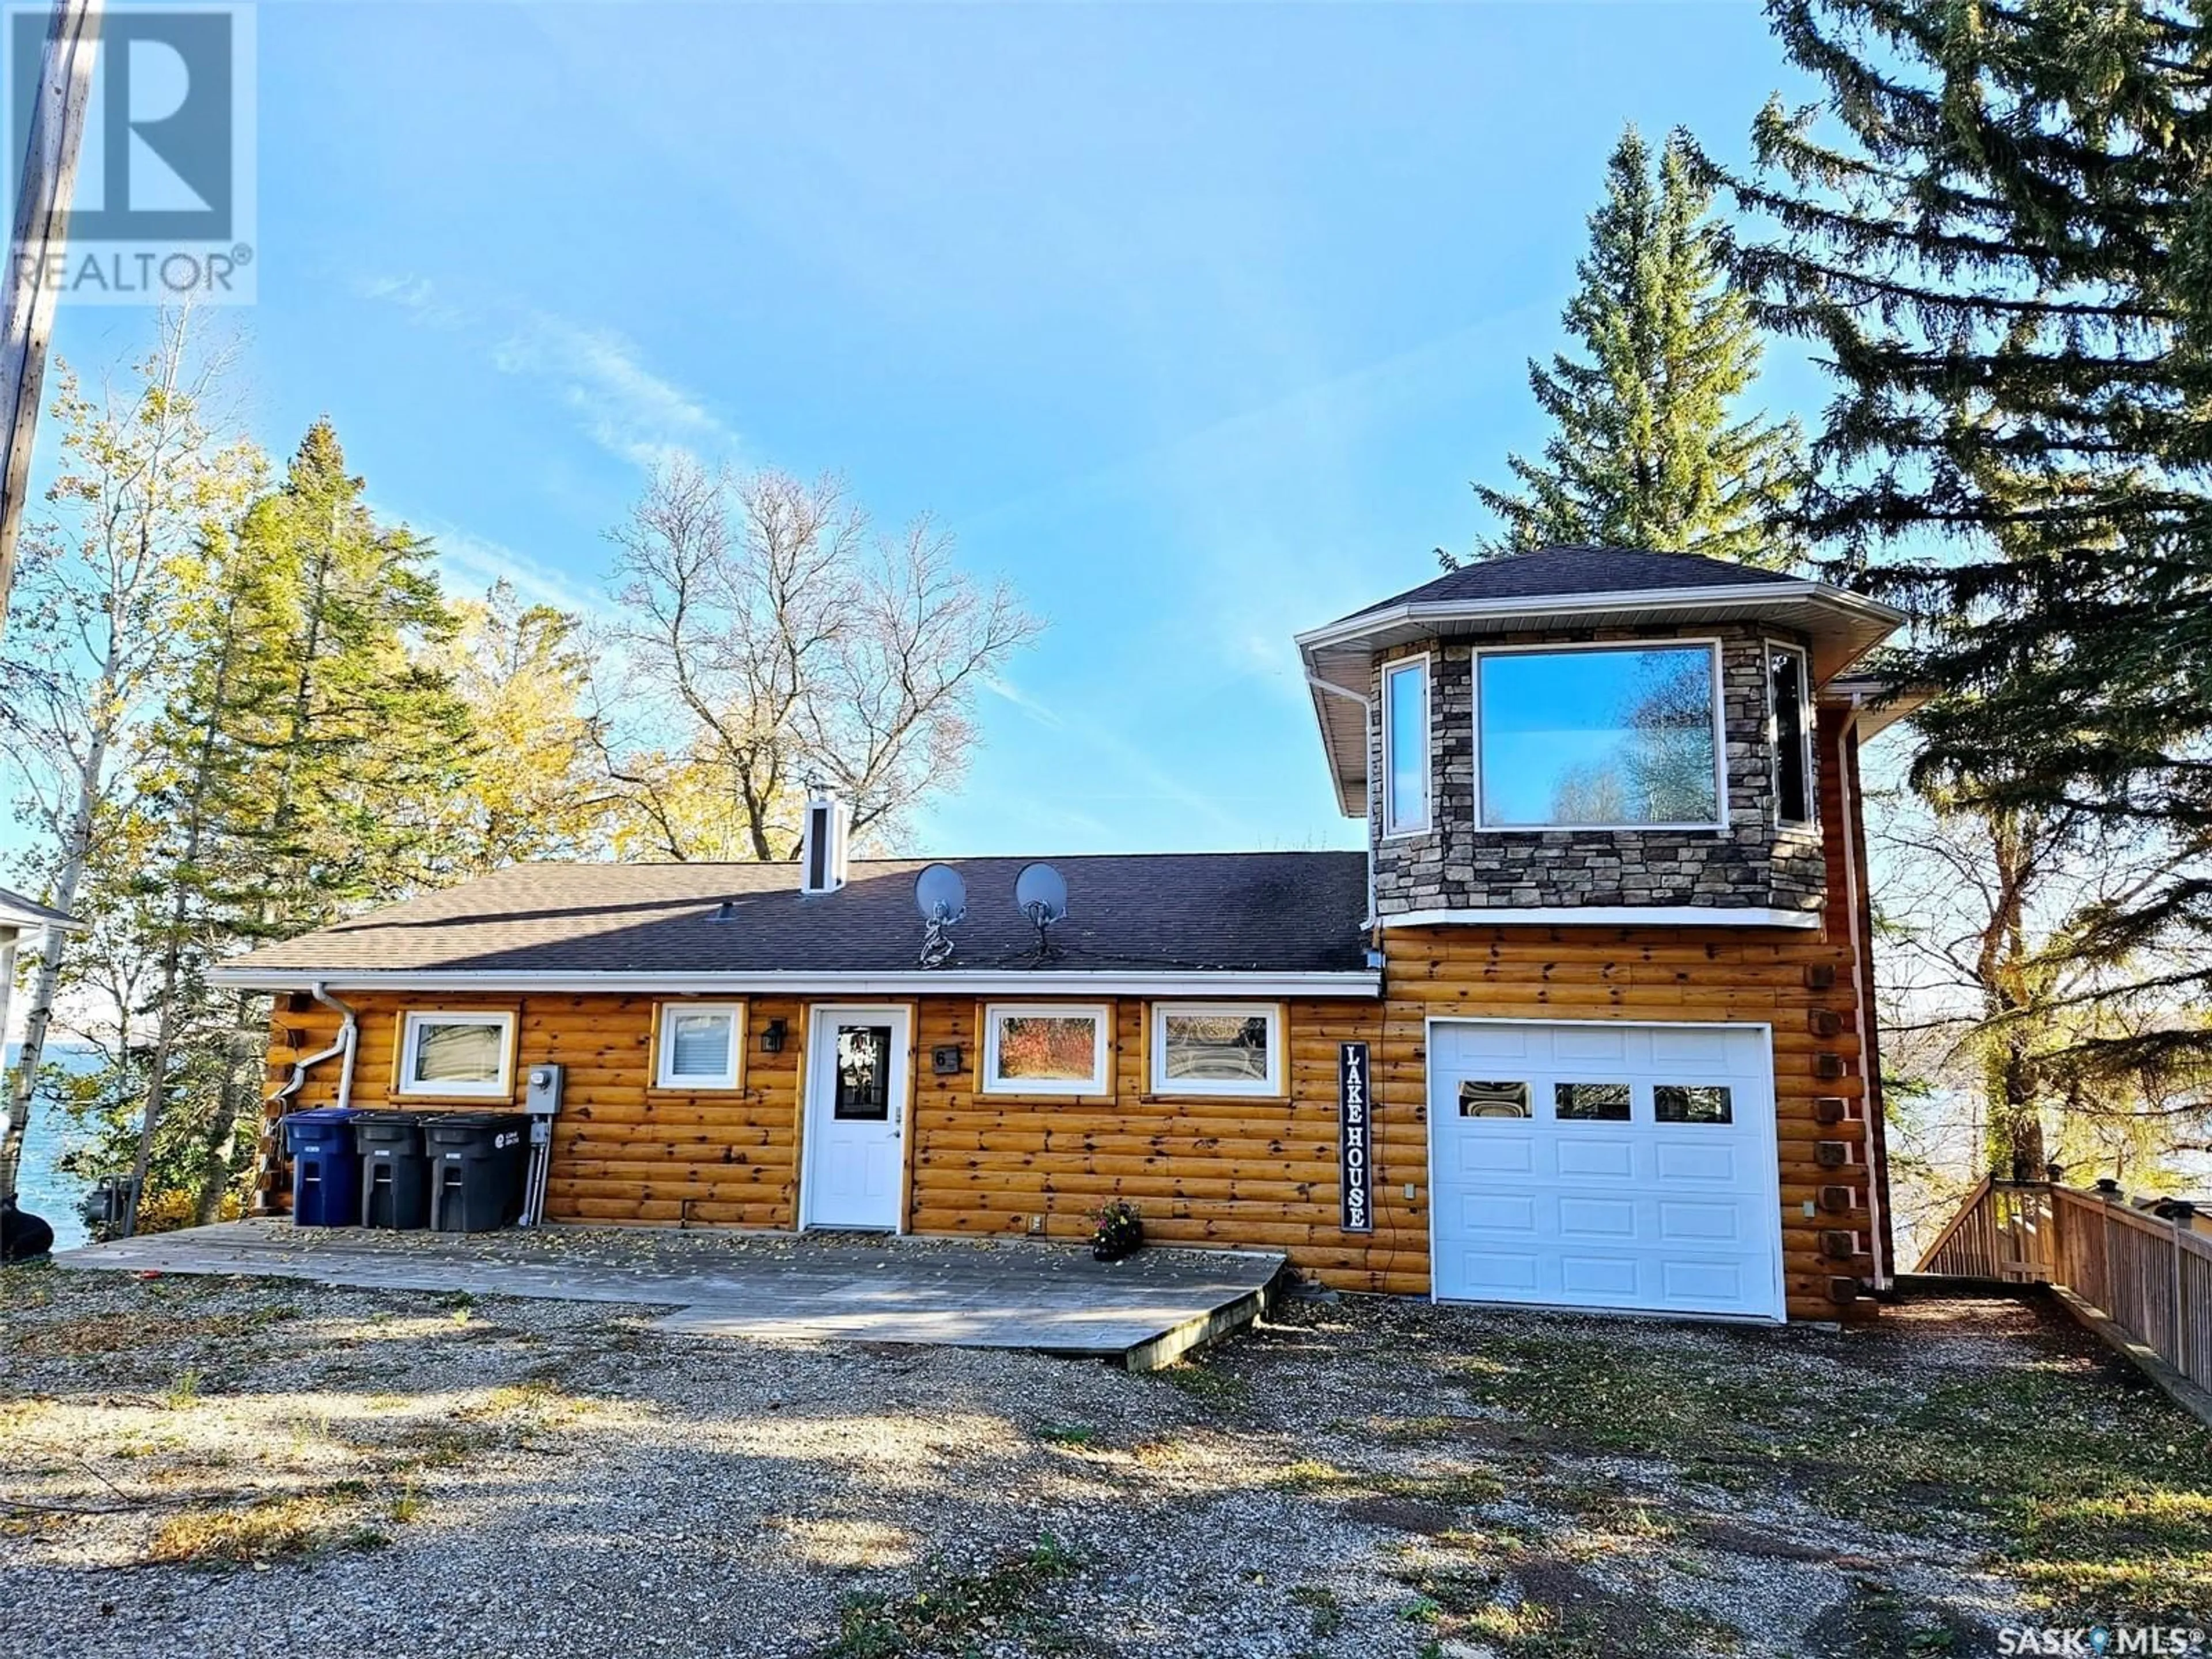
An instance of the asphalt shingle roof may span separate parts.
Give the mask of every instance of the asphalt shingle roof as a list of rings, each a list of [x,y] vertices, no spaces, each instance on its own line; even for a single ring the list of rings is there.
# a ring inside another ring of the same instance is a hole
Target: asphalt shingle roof
[[[912,884],[930,860],[854,860],[848,885],[831,895],[802,896],[795,864],[538,864],[521,866],[262,949],[224,967],[272,974],[453,972],[696,974],[915,972],[922,933]],[[1331,972],[1364,968],[1364,854],[1305,853],[1076,855],[1050,860],[1068,882],[1069,916],[1051,931],[1063,955],[1054,963],[1036,961],[1034,932],[1013,904],[1013,885],[1025,858],[950,859],[967,884],[968,918],[951,931],[957,948],[947,970]],[[710,920],[724,899],[732,901],[731,921]]]
[[[1696,555],[1580,545],[1556,545],[1468,565],[1350,614],[1355,617],[1408,603],[1509,599],[1794,582],[1802,580],[1793,575]]]

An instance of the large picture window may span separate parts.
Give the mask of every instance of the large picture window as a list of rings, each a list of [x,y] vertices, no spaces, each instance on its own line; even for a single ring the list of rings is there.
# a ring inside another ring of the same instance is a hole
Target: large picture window
[[[1383,738],[1382,834],[1389,836],[1418,833],[1430,829],[1429,659],[1421,657],[1386,666],[1382,675]]]
[[[988,1006],[985,1012],[982,1086],[986,1093],[1083,1096],[1108,1094],[1112,1091],[1109,1074],[1111,1012],[1105,1005],[999,1005]]]
[[[1160,1003],[1153,1006],[1151,1034],[1152,1089],[1160,1094],[1279,1097],[1282,1093],[1283,1040],[1281,1010],[1273,1005]]]
[[[659,1012],[656,1085],[667,1089],[730,1090],[738,1086],[744,1016],[742,1004],[662,1004]]]
[[[403,1018],[397,1091],[403,1095],[503,1098],[512,1096],[512,1060],[514,1014],[505,1012],[408,1012]]]
[[[1487,828],[1718,828],[1722,823],[1716,650],[1702,644],[1483,653],[1477,659],[1477,716],[1481,823]]]

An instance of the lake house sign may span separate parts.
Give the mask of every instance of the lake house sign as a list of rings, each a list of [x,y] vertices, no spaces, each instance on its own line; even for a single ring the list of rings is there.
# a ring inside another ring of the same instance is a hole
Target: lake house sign
[[[1371,1204],[1371,1167],[1373,1142],[1370,1093],[1370,1049],[1366,1042],[1349,1042],[1340,1044],[1340,1093],[1341,1230],[1350,1232],[1369,1233],[1373,1231]]]

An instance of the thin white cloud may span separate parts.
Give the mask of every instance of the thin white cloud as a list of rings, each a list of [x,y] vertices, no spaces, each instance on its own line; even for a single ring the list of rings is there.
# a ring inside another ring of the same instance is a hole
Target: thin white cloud
[[[478,594],[503,579],[525,599],[587,616],[607,609],[606,596],[509,547],[447,524],[416,520],[415,526],[433,541],[450,591]]]
[[[981,682],[985,690],[1011,704],[1028,715],[1038,724],[1054,730],[1064,729],[1066,722],[1054,710],[1002,677],[994,677]]]
[[[713,413],[702,398],[645,367],[634,344],[611,330],[586,327],[550,313],[533,312],[491,353],[494,364],[503,372],[550,382],[590,439],[611,453],[647,469],[678,456],[722,459],[739,447],[737,434]]]
[[[425,325],[443,329],[457,327],[467,319],[464,309],[444,300],[430,278],[407,274],[380,274],[356,277],[354,289],[362,297],[386,303],[404,310]]]
[[[550,312],[507,301],[474,306],[448,297],[429,277],[397,271],[356,277],[353,289],[362,298],[392,307],[419,325],[444,331],[464,330],[495,342],[486,353],[499,372],[534,380],[547,387],[590,441],[615,457],[647,470],[678,456],[717,460],[731,458],[743,447],[739,434],[713,410],[704,397],[650,369],[635,343],[611,329],[586,325]]]

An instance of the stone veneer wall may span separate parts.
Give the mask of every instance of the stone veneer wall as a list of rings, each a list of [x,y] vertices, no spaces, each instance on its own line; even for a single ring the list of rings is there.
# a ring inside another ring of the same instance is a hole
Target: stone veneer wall
[[[1479,830],[1475,826],[1473,659],[1476,647],[1465,641],[1407,647],[1377,659],[1371,690],[1376,719],[1370,732],[1370,779],[1381,779],[1381,672],[1384,662],[1426,652],[1431,655],[1432,829],[1424,835],[1382,838],[1379,787],[1370,788],[1370,832],[1375,844],[1377,912],[1383,917],[1418,911],[1606,906],[1700,906],[1818,912],[1825,897],[1825,869],[1818,828],[1780,829],[1775,824],[1772,756],[1767,732],[1766,641],[1801,642],[1768,629],[1736,626],[1691,630],[1686,637],[1721,640],[1728,781],[1727,829],[1706,830]],[[1613,631],[1503,635],[1487,644],[1663,643],[1647,632]],[[1808,787],[1818,799],[1818,770],[1826,759],[1816,752]]]

